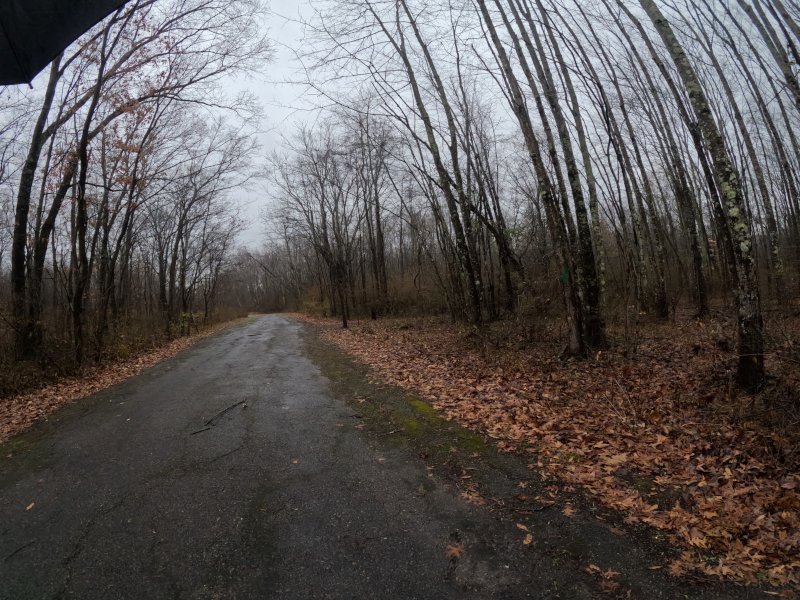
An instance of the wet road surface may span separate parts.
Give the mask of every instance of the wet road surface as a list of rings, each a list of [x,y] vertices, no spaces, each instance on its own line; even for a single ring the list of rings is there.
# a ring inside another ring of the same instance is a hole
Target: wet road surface
[[[616,552],[635,564],[646,560],[597,524],[543,522],[538,538],[549,537],[555,547],[542,553],[535,544],[526,548],[512,518],[502,528],[490,511],[467,504],[449,485],[440,485],[416,458],[419,448],[406,452],[378,446],[358,426],[355,410],[331,393],[329,383],[304,352],[300,324],[281,316],[263,316],[204,341],[171,360],[60,413],[45,430],[24,435],[5,447],[0,462],[0,599],[14,600],[47,598],[116,599],[312,599],[582,598],[607,597],[582,569],[581,548],[568,569],[556,559],[578,543],[589,526],[596,528],[592,557]],[[646,597],[675,597],[673,592],[648,579]],[[447,556],[446,548],[469,537],[468,552],[458,559]]]
[[[414,494],[427,477],[424,469],[378,456],[353,426],[353,410],[331,396],[317,367],[304,356],[296,322],[270,315],[203,342],[174,359],[99,395],[84,414],[67,417],[26,456],[7,458],[0,474],[0,598],[120,598],[461,598],[471,583],[454,580],[452,563],[443,552],[453,528],[472,517],[472,509],[447,493]],[[498,590],[497,574],[477,573],[477,596]]]

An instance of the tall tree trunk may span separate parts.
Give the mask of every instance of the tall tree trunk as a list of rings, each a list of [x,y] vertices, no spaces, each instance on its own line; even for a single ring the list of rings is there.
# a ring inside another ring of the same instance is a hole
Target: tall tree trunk
[[[16,205],[11,254],[11,286],[12,310],[16,331],[16,353],[18,358],[28,359],[33,357],[34,347],[31,330],[26,322],[26,275],[28,224],[32,190],[37,168],[46,139],[44,133],[55,95],[57,84],[61,75],[60,66],[61,54],[52,62],[42,105],[32,133],[28,153],[22,166]]]
[[[757,187],[764,207],[766,228],[768,239],[770,261],[775,291],[779,298],[784,293],[783,268],[780,251],[778,227],[772,200],[766,182],[766,177],[760,161],[756,152],[754,143],[734,93],[726,75],[714,51],[710,38],[702,27],[698,27],[705,43],[705,50],[716,72],[731,111],[741,136],[749,163],[752,168]]]
[[[703,87],[682,46],[675,35],[671,25],[653,0],[640,0],[641,5],[653,23],[673,61],[688,93],[699,127],[708,149],[725,203],[725,214],[733,242],[735,269],[738,276],[736,295],[737,305],[738,345],[739,357],[736,376],[738,384],[743,388],[751,390],[759,388],[765,379],[764,358],[763,325],[750,229],[745,215],[745,203],[738,174],[735,169],[723,136],[715,120]]]
[[[584,333],[584,307],[573,268],[572,241],[567,225],[570,221],[569,215],[562,215],[553,185],[543,159],[540,145],[536,137],[521,88],[504,45],[497,32],[490,14],[484,0],[477,0],[485,24],[499,61],[509,93],[511,108],[519,124],[530,160],[539,184],[539,191],[546,213],[552,236],[559,255],[560,266],[563,270],[562,281],[570,335],[568,348],[573,355],[582,356],[587,352],[586,337]],[[515,48],[530,85],[534,86],[532,74],[524,62],[524,56],[520,42],[499,3],[495,1],[508,31],[512,36]]]
[[[585,304],[584,333],[588,348],[604,348],[607,344],[604,321],[602,317],[600,287],[594,243],[599,241],[592,232],[578,164],[572,144],[568,123],[561,106],[561,102],[556,90],[544,50],[544,44],[536,29],[531,9],[527,6],[517,14],[512,3],[518,1],[518,8],[522,8],[520,0],[511,0],[512,12],[518,20],[523,39],[527,39],[526,22],[541,57],[535,64],[540,64],[543,76],[542,83],[546,91],[545,95],[554,117],[563,152],[575,210],[580,258],[580,278]],[[561,67],[568,94],[573,102],[573,117],[580,147],[585,159],[584,167],[589,185],[590,205],[596,205],[597,201],[591,162],[586,144],[585,134],[576,95],[567,69],[557,43],[553,43],[554,59]],[[536,0],[544,27],[552,33],[549,17],[541,1]],[[523,15],[526,21],[519,20],[519,15]]]

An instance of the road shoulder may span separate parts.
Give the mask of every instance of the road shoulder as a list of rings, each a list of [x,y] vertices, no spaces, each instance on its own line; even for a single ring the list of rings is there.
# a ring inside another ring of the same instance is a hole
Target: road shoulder
[[[319,336],[320,329],[305,323],[302,335],[306,352],[329,380],[332,392],[357,412],[355,427],[364,433],[373,447],[382,452],[395,452],[413,461],[467,502],[492,515],[496,530],[455,534],[451,550],[455,567],[473,553],[500,553],[517,563],[514,570],[543,569],[553,577],[552,588],[568,593],[575,586],[586,586],[602,597],[637,598],[762,598],[761,590],[708,580],[675,578],[668,575],[665,567],[677,551],[658,538],[658,533],[645,526],[627,526],[620,515],[599,505],[575,487],[556,480],[545,478],[527,465],[522,456],[500,453],[490,440],[445,420],[430,406],[406,390],[374,381],[368,368],[356,362]]]

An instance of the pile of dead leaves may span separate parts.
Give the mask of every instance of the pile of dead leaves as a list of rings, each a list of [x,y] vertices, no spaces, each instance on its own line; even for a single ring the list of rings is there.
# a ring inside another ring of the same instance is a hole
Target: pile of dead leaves
[[[172,357],[202,339],[230,325],[229,323],[214,326],[199,334],[174,340],[165,345],[132,358],[89,369],[80,376],[65,378],[34,392],[3,399],[0,403],[0,445],[12,437],[24,431],[40,420],[45,419],[58,409],[66,405],[112,386],[138,374],[144,370]]]
[[[638,354],[629,360],[614,352],[602,353],[587,361],[560,361],[550,347],[521,350],[485,346],[484,338],[446,324],[390,321],[340,330],[331,325],[322,334],[342,349],[373,368],[379,380],[413,389],[450,419],[495,438],[504,450],[532,453],[531,466],[570,483],[578,483],[608,506],[625,512],[629,523],[645,523],[668,533],[671,540],[684,549],[680,557],[668,568],[675,575],[691,571],[747,583],[800,584],[800,480],[793,443],[769,427],[733,418],[722,407],[731,401],[731,390],[724,384],[724,358],[698,324],[677,325],[641,341]]]

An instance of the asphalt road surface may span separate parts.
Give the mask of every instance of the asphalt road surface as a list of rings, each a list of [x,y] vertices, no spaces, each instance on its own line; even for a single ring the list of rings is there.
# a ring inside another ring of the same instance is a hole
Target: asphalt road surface
[[[320,370],[304,354],[299,324],[279,316],[265,316],[204,341],[171,360],[83,402],[57,419],[58,423],[0,457],[0,599],[35,598],[124,599],[333,598],[604,598],[585,573],[565,571],[548,558],[523,552],[519,530],[499,534],[489,511],[467,504],[446,485],[434,486],[425,466],[402,452],[382,451],[355,425],[354,410],[332,394]],[[457,559],[447,556],[446,549],[464,531],[472,531],[483,551]]]

